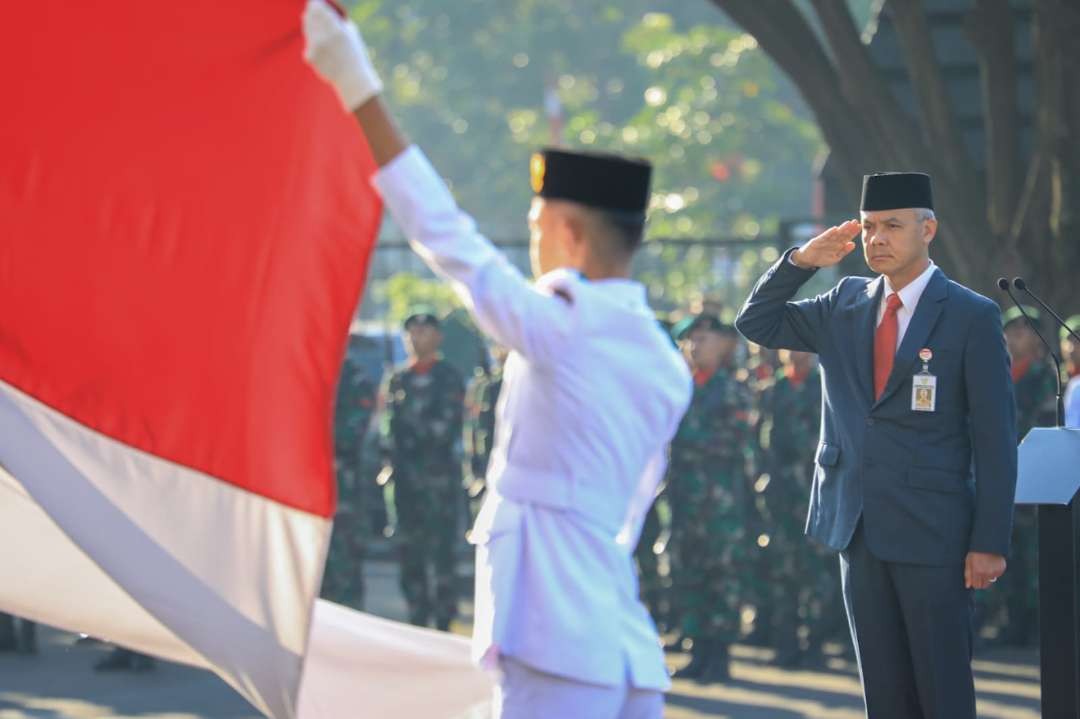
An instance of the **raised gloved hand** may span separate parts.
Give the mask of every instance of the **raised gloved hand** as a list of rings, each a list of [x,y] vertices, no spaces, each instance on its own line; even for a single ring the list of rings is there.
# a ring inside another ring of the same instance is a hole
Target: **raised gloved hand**
[[[351,112],[382,91],[383,85],[371,62],[366,46],[355,24],[342,16],[324,0],[309,0],[302,18],[305,46],[304,56],[320,76],[335,88],[346,108]]]

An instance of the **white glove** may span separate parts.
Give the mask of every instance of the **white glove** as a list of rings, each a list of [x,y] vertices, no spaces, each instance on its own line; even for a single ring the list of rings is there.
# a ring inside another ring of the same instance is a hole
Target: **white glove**
[[[302,19],[305,44],[304,56],[320,76],[336,89],[345,107],[351,112],[368,100],[382,91],[383,85],[371,62],[366,46],[356,26],[352,21],[342,17],[323,0],[308,0]]]

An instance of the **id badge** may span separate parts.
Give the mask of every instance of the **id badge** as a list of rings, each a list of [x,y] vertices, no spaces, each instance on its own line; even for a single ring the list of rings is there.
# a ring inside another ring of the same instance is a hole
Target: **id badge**
[[[912,392],[912,410],[919,412],[934,412],[936,408],[936,376],[930,373],[929,364],[934,354],[928,347],[919,351],[919,357],[923,362],[922,370],[913,377]]]
[[[912,410],[919,412],[934,412],[936,409],[936,376],[925,372],[922,372],[915,375],[913,379],[912,400]]]

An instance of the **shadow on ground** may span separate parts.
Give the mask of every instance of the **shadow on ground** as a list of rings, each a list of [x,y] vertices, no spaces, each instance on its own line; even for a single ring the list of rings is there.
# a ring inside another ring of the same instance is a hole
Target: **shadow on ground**
[[[256,719],[257,713],[216,676],[196,669],[161,663],[154,672],[106,674],[93,672],[92,666],[109,649],[106,645],[76,644],[72,635],[44,628],[40,633],[41,651],[36,657],[0,653],[0,719]],[[864,716],[856,667],[835,647],[811,665],[797,670],[780,669],[771,664],[772,651],[740,645],[734,648],[731,682],[703,686],[689,681],[676,681],[667,700],[666,719],[796,719],[800,718],[859,719]],[[980,651],[976,663],[979,719],[1036,719],[1040,716],[1037,657],[1035,651]],[[398,620],[405,616],[405,607],[397,587],[397,569],[390,561],[375,561],[367,566],[370,611]],[[684,654],[668,654],[669,665],[674,669],[688,661]],[[472,607],[463,601],[461,614],[467,622]],[[468,633],[467,623],[459,623],[453,628],[460,633]]]

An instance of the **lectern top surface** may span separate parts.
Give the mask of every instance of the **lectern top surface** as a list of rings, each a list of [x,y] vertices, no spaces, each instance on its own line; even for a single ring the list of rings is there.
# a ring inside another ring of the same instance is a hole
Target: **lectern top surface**
[[[1067,505],[1077,494],[1080,489],[1080,429],[1070,428],[1034,428],[1025,437],[1018,450],[1018,477],[1016,493],[1016,504],[1033,505],[1045,504],[1056,505]]]

